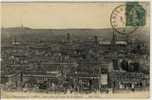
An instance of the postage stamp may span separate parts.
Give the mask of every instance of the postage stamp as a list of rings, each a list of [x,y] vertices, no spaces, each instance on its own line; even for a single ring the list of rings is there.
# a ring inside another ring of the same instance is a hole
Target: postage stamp
[[[145,9],[139,4],[137,3],[139,2],[136,2],[132,3],[127,3],[126,6],[126,26],[144,26],[145,24]]]
[[[123,5],[120,5],[118,6],[112,11],[110,19],[111,25],[118,33],[126,34],[125,33],[129,34],[134,32],[135,31],[136,31],[139,26],[144,26],[145,24],[145,9],[137,2],[129,2]]]

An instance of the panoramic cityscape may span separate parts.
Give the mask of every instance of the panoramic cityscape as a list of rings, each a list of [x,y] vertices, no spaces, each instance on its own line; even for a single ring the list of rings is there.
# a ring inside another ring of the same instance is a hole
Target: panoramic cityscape
[[[145,42],[138,39],[130,39],[118,40],[118,35],[116,38],[116,34],[112,33],[109,40],[102,40],[97,36],[88,36],[89,38],[79,36],[84,39],[81,39],[72,37],[73,35],[69,33],[64,34],[60,35],[52,36],[48,34],[44,34],[41,37],[39,33],[31,33],[35,31],[34,30],[22,27],[12,29],[2,29],[2,49],[1,47],[2,61],[1,60],[2,68],[2,83],[6,85],[8,89],[14,89],[25,90],[27,91],[33,89],[52,91],[65,91],[63,92],[72,91],[82,92],[101,91],[108,91],[110,87],[114,90],[129,89],[133,91],[137,89],[143,89],[149,87],[149,47]],[[15,32],[22,32],[19,34],[13,34],[13,30]],[[12,32],[10,37],[8,32]],[[85,29],[80,31],[87,31]],[[25,32],[32,32],[29,34]],[[3,39],[4,34],[4,41]]]

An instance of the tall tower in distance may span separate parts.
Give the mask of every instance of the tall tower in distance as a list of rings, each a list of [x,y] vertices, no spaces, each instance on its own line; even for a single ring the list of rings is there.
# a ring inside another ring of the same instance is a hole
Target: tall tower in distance
[[[70,32],[69,34],[68,32],[66,38],[68,43],[69,41],[70,43],[71,39]]]
[[[98,37],[96,36],[94,36],[94,40],[96,47],[98,44]]]
[[[111,43],[112,46],[115,47],[117,39],[116,35],[117,34],[113,31]]]
[[[24,25],[22,23],[20,29],[21,29],[21,33],[24,33]]]

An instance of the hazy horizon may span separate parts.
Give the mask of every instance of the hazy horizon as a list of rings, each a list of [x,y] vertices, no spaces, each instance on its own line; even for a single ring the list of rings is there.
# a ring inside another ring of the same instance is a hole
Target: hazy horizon
[[[112,3],[104,2],[106,3],[101,2],[89,3],[78,3],[80,2],[74,3],[35,3],[30,2],[28,3],[1,3],[1,9],[2,13],[1,14],[1,22],[3,27],[14,27],[21,26],[22,24],[27,27],[36,28],[111,28],[110,21],[110,16],[114,8],[125,3],[120,2]],[[149,9],[149,5],[148,2],[144,2],[146,3],[142,3],[143,7],[146,7],[146,9]]]

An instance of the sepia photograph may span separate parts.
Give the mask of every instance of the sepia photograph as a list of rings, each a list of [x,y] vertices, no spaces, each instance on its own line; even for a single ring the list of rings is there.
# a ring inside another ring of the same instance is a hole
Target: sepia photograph
[[[9,98],[14,99],[19,98],[23,99],[30,98],[36,98],[40,99],[47,98],[49,99],[54,98],[96,98],[100,99],[105,98],[119,98],[123,99],[130,98],[146,99],[150,98],[150,1],[135,2],[115,1],[108,2],[104,1],[88,2],[85,1],[81,2],[62,2],[64,1],[54,2],[43,1],[39,2],[33,1],[31,2],[0,2],[1,10],[0,14],[1,18],[1,54],[0,61],[1,65],[0,70],[0,89],[2,99],[7,99]]]

